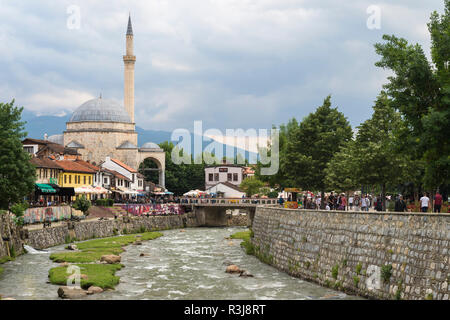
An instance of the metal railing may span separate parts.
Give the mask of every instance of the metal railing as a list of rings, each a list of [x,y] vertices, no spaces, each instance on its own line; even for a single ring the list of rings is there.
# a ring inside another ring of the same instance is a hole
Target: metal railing
[[[230,205],[234,206],[239,205],[273,205],[278,203],[276,198],[267,199],[261,198],[263,199],[257,198],[258,199],[246,198],[191,198],[185,197],[180,199],[180,204],[206,205]]]

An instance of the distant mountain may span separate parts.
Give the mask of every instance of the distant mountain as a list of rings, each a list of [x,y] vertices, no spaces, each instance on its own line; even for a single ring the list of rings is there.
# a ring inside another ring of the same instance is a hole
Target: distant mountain
[[[28,134],[27,137],[38,139],[43,139],[46,132],[49,136],[57,134],[62,134],[66,128],[66,124],[70,119],[71,115],[69,114],[62,116],[38,116],[31,112],[26,110],[24,110],[22,114],[22,120],[26,121],[25,130]],[[138,146],[140,146],[147,142],[153,142],[158,144],[167,141],[171,141],[172,132],[153,130],[146,130],[140,127],[136,126],[136,131],[138,134]],[[235,154],[239,154],[246,159],[255,159],[256,155],[255,153],[251,153],[242,149],[235,148]],[[194,134],[191,133],[191,150],[188,151],[189,155],[194,149]],[[211,140],[206,141],[202,140],[202,150],[212,142]],[[223,155],[225,156],[227,144],[220,144],[223,149]],[[172,141],[175,145],[179,141]]]

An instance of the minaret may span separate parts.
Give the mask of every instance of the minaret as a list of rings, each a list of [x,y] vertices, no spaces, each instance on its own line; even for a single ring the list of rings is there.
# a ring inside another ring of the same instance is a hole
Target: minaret
[[[129,115],[132,123],[134,123],[134,71],[136,58],[133,51],[133,33],[131,21],[131,16],[129,16],[127,31],[126,36],[126,55],[123,56],[124,64],[124,103],[125,109]]]

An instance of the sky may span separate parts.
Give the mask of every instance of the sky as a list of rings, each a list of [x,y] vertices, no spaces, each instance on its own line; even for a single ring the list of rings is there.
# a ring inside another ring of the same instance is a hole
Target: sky
[[[331,93],[333,106],[343,112],[353,127],[370,117],[373,103],[390,73],[374,66],[379,59],[374,50],[373,44],[382,41],[382,34],[394,34],[421,45],[429,58],[430,38],[426,25],[433,10],[443,13],[444,0],[405,0],[391,1],[341,0],[197,0],[101,1],[0,0],[0,102],[9,102],[14,98],[18,105],[39,115],[64,115],[72,112],[85,101],[99,96],[123,102],[123,60],[128,13],[131,13],[134,35],[134,50],[137,58],[135,76],[135,102],[136,124],[144,129],[171,131],[177,128],[192,130],[195,120],[203,120],[203,129],[215,128],[222,130],[238,128],[259,130],[286,123],[292,116],[300,120],[321,105],[325,97]]]

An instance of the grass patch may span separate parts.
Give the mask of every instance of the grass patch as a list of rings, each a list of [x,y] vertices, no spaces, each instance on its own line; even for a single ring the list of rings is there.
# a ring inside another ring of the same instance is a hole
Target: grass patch
[[[116,271],[121,269],[124,266],[120,264],[77,264],[80,269],[81,274],[87,275],[87,279],[80,279],[80,285],[83,289],[87,289],[91,286],[97,286],[103,289],[112,289],[119,283],[120,279],[118,276],[115,276]],[[71,275],[67,273],[67,267],[56,267],[49,270],[49,279],[52,284],[61,285],[67,285],[67,278]]]
[[[233,239],[241,239],[245,241],[249,241],[251,237],[251,230],[247,230],[247,231],[238,232],[231,235],[230,237]]]
[[[163,234],[159,232],[147,232],[140,234],[143,237],[136,237],[136,235],[131,235],[98,239],[77,243],[77,246],[80,251],[75,251],[56,253],[50,255],[50,259],[55,262],[83,263],[99,261],[101,256],[113,254],[118,255],[123,252],[122,247],[130,244],[139,239],[143,241],[152,240],[162,236]]]
[[[12,261],[15,259],[8,256],[6,256],[1,258],[0,259],[0,264],[6,263],[7,262]]]

